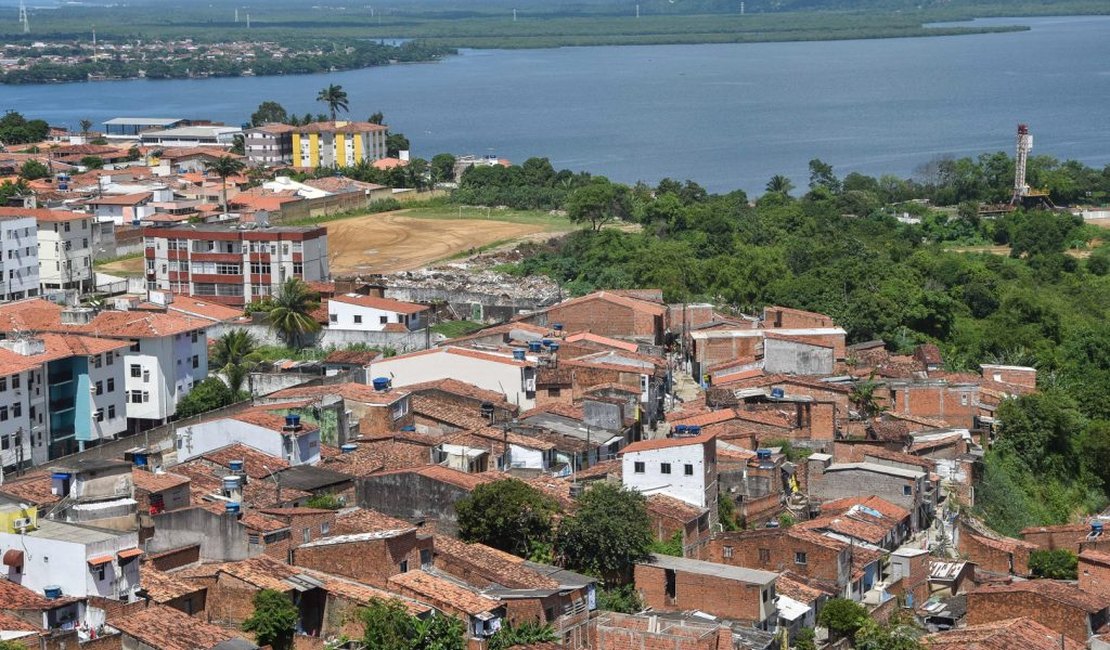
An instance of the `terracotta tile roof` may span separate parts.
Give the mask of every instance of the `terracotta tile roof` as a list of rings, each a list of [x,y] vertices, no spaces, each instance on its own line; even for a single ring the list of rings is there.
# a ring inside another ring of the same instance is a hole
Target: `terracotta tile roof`
[[[381,351],[377,350],[336,350],[325,356],[325,363],[332,364],[354,365],[365,366],[382,357]]]
[[[243,310],[231,308],[224,305],[206,301],[201,299],[183,295],[175,295],[172,303],[165,308],[172,312],[178,312],[201,318],[205,318],[213,321],[224,322],[235,320],[243,316]]]
[[[387,515],[371,509],[357,508],[346,512],[341,511],[337,514],[335,522],[331,527],[331,535],[348,535],[395,530],[401,530],[414,527],[410,523]]]
[[[164,472],[156,474],[150,471],[134,468],[132,471],[132,479],[135,488],[145,490],[148,492],[155,493],[174,488],[183,485],[188,485],[191,480],[187,477],[170,473]]]
[[[0,578],[0,608],[11,610],[41,610],[50,609],[57,606],[56,601],[49,600],[39,593],[21,585],[10,581],[5,578]]]
[[[314,122],[309,124],[293,127],[293,133],[350,133],[381,132],[388,131],[388,126],[365,122],[336,120],[338,121],[334,121]]]
[[[250,510],[242,512],[239,520],[241,524],[249,530],[267,533],[289,528],[289,524],[282,520],[262,513],[261,511]],[[218,502],[216,510],[223,512],[223,504]]]
[[[419,304],[352,293],[335,295],[331,297],[331,301],[365,307],[393,313],[412,314],[427,311],[429,307]]]
[[[972,539],[985,546],[1007,553],[1015,553],[1018,549],[1035,550],[1039,548],[1037,545],[1017,539],[1001,537],[1003,538],[990,537],[983,535],[975,535],[969,533]]]
[[[500,442],[507,441],[512,445],[544,451],[551,451],[555,449],[556,445],[546,440],[510,431],[506,433],[502,428],[494,426],[484,426],[478,429],[468,432],[469,435],[489,441]]]
[[[520,414],[517,418],[522,420],[541,414],[551,414],[578,421],[584,421],[585,417],[584,407],[580,404],[574,405],[556,402],[542,405]]]
[[[560,586],[558,582],[525,566],[524,559],[478,543],[466,543],[448,536],[436,535],[434,542],[435,555],[446,556],[469,565],[483,577],[501,586],[514,589],[556,589]]]
[[[228,416],[228,418],[270,430],[276,433],[283,433],[286,421],[284,416],[274,413],[270,410],[281,405],[274,405],[274,407],[257,407]],[[302,436],[319,430],[316,425],[302,420],[300,430],[296,432],[296,436]]]
[[[177,598],[199,591],[205,587],[184,580],[174,574],[163,572],[155,568],[149,562],[145,562],[140,565],[140,579],[142,587],[155,602],[165,604]]]
[[[1009,584],[981,586],[968,593],[975,594],[1008,593],[1021,592],[1035,594],[1073,608],[1084,610],[1090,614],[1095,614],[1110,607],[1110,597],[1095,594],[1084,591],[1073,585],[1065,582],[1045,579],[1016,581]]]
[[[564,512],[573,512],[577,507],[577,502],[571,494],[572,481],[564,477],[558,477],[542,475],[523,480],[525,482],[552,498],[557,502]]]
[[[33,625],[29,622],[16,616],[0,611],[0,631],[5,632],[41,632],[42,629]]]
[[[1099,564],[1106,566],[1110,566],[1110,552],[1105,552],[1092,549],[1081,550],[1079,558],[1086,561]]]
[[[307,507],[276,507],[272,508],[263,508],[258,511],[264,514],[282,517],[308,516],[325,514],[333,512],[333,510]]]
[[[637,344],[608,337],[588,332],[580,332],[568,335],[562,339],[567,343],[572,343],[584,341],[598,344],[631,352],[637,352],[638,348]]]
[[[240,460],[244,462],[243,470],[250,479],[264,479],[270,477],[270,472],[265,469],[264,465],[277,472],[290,466],[288,462],[278,457],[273,456],[242,443],[235,443],[204,453],[200,458],[223,468],[230,468],[230,462]]]
[[[614,382],[605,382],[607,383],[598,384],[585,388],[584,392],[588,394],[609,391],[618,392],[635,395],[639,395],[641,391],[637,388]]]
[[[470,492],[479,485],[497,480],[492,474],[471,474],[440,465],[426,465],[421,467],[411,468],[380,472],[380,474],[414,473],[436,481],[452,485]]]
[[[883,553],[879,551],[864,548],[860,546],[853,546],[851,553],[851,565],[852,569],[851,580],[854,581],[858,580],[864,576],[867,567],[882,558]]]
[[[838,514],[836,515],[827,515],[797,524],[804,530],[825,530],[838,533],[862,540],[872,544],[881,545],[893,524],[883,525],[884,521],[862,516],[851,516],[847,514]]]
[[[425,600],[438,608],[449,607],[473,616],[495,611],[501,606],[498,601],[481,595],[447,580],[419,570],[393,575],[388,581],[390,587],[398,587],[411,592],[419,599]]]
[[[81,325],[66,325],[61,323],[62,307],[43,299],[34,298],[0,305],[0,330],[9,331],[27,330],[39,332],[52,332],[62,334],[82,334],[106,339],[159,337],[179,334],[202,329],[210,325],[210,321],[178,313],[101,311],[89,323]]]
[[[328,593],[345,600],[362,605],[369,605],[376,601],[385,601],[394,600],[400,602],[412,616],[422,616],[432,611],[433,608],[410,598],[403,597],[395,593],[384,591],[346,578],[308,569],[301,569],[301,573],[321,582]]]
[[[137,193],[116,195],[108,195],[90,199],[84,202],[89,205],[107,205],[130,206],[137,205],[150,200],[154,195],[150,192],[141,192]]]
[[[364,440],[358,442],[356,450],[328,459],[325,464],[327,468],[357,477],[367,476],[375,473],[409,469],[428,464],[431,460],[431,446],[423,444],[388,438]]]
[[[1053,630],[1029,618],[1023,617],[970,626],[960,629],[927,635],[921,638],[922,645],[930,650],[1024,650],[1084,650],[1085,645],[1061,636]]]
[[[778,595],[782,595],[797,601],[813,606],[825,593],[802,582],[792,579],[785,573],[780,575],[776,582],[775,590]]]
[[[715,434],[711,433],[704,433],[696,437],[676,438],[668,438],[652,440],[644,440],[632,443],[621,450],[621,454],[679,447],[695,445],[704,445],[715,440]]]
[[[174,472],[186,476],[190,479],[190,488],[192,503],[210,509],[215,512],[223,508],[222,502],[214,502],[206,498],[211,494],[222,494],[222,477],[229,473],[225,468],[211,465],[202,459],[194,459],[173,467]],[[266,472],[264,477],[252,478],[243,486],[243,504],[255,507],[268,507],[278,505],[276,485]],[[307,498],[312,495],[303,491],[284,486],[281,489],[282,503]],[[278,471],[277,467],[271,465],[271,469]]]
[[[40,506],[52,505],[62,499],[58,496],[52,493],[52,483],[49,470],[36,470],[17,477],[6,477],[5,481],[0,487],[0,494],[10,495],[19,501]]]
[[[473,406],[463,406],[451,398],[440,398],[434,394],[416,394],[411,399],[411,407],[414,414],[460,429],[478,429],[488,424],[488,420],[479,414]]]
[[[625,307],[639,312],[656,316],[664,316],[667,310],[666,306],[653,302],[621,295],[611,292],[599,291],[590,294],[562,302],[552,306],[548,310],[566,307],[597,300],[601,300]]]
[[[267,396],[268,399],[307,398],[318,398],[328,395],[340,395],[344,400],[373,405],[387,405],[392,404],[409,394],[408,388],[386,391],[377,391],[370,385],[352,382],[315,386],[297,386],[278,391]]]
[[[129,609],[117,616],[110,617],[107,622],[122,633],[139,641],[146,646],[158,650],[208,650],[219,644],[237,637],[222,628],[186,614],[176,609],[162,605],[153,604],[139,611]]]
[[[508,408],[515,409],[515,406],[508,402],[505,394],[481,388],[467,382],[452,378],[445,378],[437,380],[406,385],[403,390],[413,393],[441,392],[464,397],[477,401],[490,402],[499,408]]]
[[[45,209],[41,208],[35,209],[16,208],[0,207],[0,218],[13,217],[34,217],[38,223],[44,223],[72,221],[82,219],[91,219],[94,215],[85,213]]]
[[[847,497],[823,502],[820,507],[823,514],[839,514],[849,510],[856,505],[866,506],[895,521],[900,521],[911,515],[908,511],[875,495]]]
[[[599,462],[587,468],[578,470],[574,476],[580,480],[586,480],[598,478],[608,478],[613,477],[619,480],[623,475],[623,462],[619,459],[611,459]]]
[[[689,425],[702,426],[723,422],[737,418],[737,410],[730,408],[711,411],[679,419],[675,419],[670,422],[671,426],[682,425],[691,426]]]
[[[678,521],[684,524],[696,519],[706,512],[706,509],[697,507],[675,498],[662,494],[654,494],[647,497],[647,509],[650,515]]]

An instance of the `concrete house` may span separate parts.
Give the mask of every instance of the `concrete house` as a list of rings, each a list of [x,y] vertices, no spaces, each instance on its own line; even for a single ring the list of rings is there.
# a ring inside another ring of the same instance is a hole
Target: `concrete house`
[[[303,423],[299,415],[278,415],[260,407],[226,417],[185,426],[178,430],[176,444],[179,461],[184,462],[236,442],[241,442],[276,458],[282,459],[291,465],[317,463],[320,458],[320,429],[313,424]]]
[[[777,574],[772,572],[720,565],[715,563],[660,555],[656,555],[650,560],[635,565],[635,586],[646,606],[662,611],[683,611],[696,610],[734,621],[744,622],[763,630],[773,629],[777,620],[775,585]]]
[[[716,524],[718,492],[715,436],[710,433],[696,437],[638,441],[625,447],[621,452],[624,487],[647,494],[663,494],[700,508],[705,508],[709,510],[711,526]]]
[[[931,501],[926,498],[927,476],[926,472],[868,462],[832,464],[832,457],[827,454],[812,454],[807,462],[809,497],[820,500],[832,500],[864,494],[873,494],[910,512],[913,528],[917,530],[926,525],[932,515]]]
[[[1087,643],[1090,637],[1110,622],[1110,602],[1104,597],[1086,592],[1068,583],[1052,580],[1027,580],[1006,584],[984,585],[967,593],[967,625],[979,625],[1019,617],[1027,617],[1051,629],[1057,634],[1079,643]]]
[[[479,388],[500,393],[505,396],[505,400],[523,410],[531,409],[535,405],[536,385],[535,381],[536,361],[528,358],[520,359],[515,355],[449,346],[420,351],[376,361],[371,364],[371,377],[386,377],[391,379],[393,388],[403,388],[409,385],[450,378],[465,378]]]
[[[429,310],[427,306],[371,296],[350,293],[333,296],[327,302],[329,330],[344,330],[364,332],[377,332],[390,331],[409,332],[423,329],[427,324],[425,313]]]

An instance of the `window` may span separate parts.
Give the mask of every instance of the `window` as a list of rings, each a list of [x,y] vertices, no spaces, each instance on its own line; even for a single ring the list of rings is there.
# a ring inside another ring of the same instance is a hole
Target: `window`
[[[114,391],[115,387],[114,378],[110,378],[106,380],[106,391],[110,393]]]
[[[103,382],[99,381],[98,380],[95,384],[95,395],[102,395],[103,393]]]
[[[100,564],[94,568],[94,574],[97,580],[101,581],[105,579],[105,564]],[[66,225],[68,231],[68,222]]]
[[[9,419],[9,410],[7,406],[2,406],[0,409],[0,421],[5,421]]]
[[[684,464],[684,476],[693,476],[694,472],[694,468],[692,464]]]
[[[105,365],[114,365],[114,358],[115,354],[114,352],[110,352],[105,355]]]
[[[142,391],[133,390],[129,392],[129,403],[142,403]]]
[[[400,573],[406,573],[408,570],[408,560],[404,560],[400,562],[399,567]]]
[[[0,377],[0,391],[6,391],[7,389],[7,377]]]
[[[260,541],[260,534],[252,533],[248,535],[248,543],[251,545],[259,545]]]
[[[293,274],[299,276],[303,276],[303,263],[299,262],[293,262]]]
[[[191,342],[195,344],[196,343],[198,342],[198,331],[195,330],[190,333],[191,338]]]
[[[759,551],[759,562],[765,564],[770,562],[771,556],[770,549],[760,548]]]
[[[193,355],[191,362],[192,368],[194,369],[198,369],[199,367],[199,355]]]
[[[333,323],[335,323],[339,320],[337,314],[332,313],[334,314],[329,314],[329,321]]]
[[[645,472],[645,463],[638,461],[634,463],[634,473],[641,474]]]
[[[380,324],[387,324],[388,322],[388,316],[380,316],[379,319]]]
[[[795,551],[794,558],[795,564],[802,565],[807,565],[807,555],[805,552],[801,552]]]
[[[145,402],[149,402],[149,392],[147,391],[142,391],[142,402],[147,403]]]
[[[660,463],[660,469],[661,473],[667,475],[671,474],[671,463]]]
[[[353,318],[353,322],[357,324],[363,323],[362,319],[362,315],[354,315]]]
[[[116,409],[115,405],[109,405],[107,413],[110,420],[116,418]]]
[[[20,389],[20,375],[13,375],[11,379],[11,385],[13,389]]]
[[[302,530],[302,534],[303,542],[307,543],[311,541],[311,528],[307,527]]]
[[[561,397],[561,388],[549,388],[547,392],[549,397]]]
[[[422,567],[430,567],[432,564],[432,549],[420,549],[420,561]]]
[[[330,522],[322,522],[320,525],[320,532],[322,536],[328,535],[330,531]]]
[[[251,274],[262,275],[267,275],[271,274],[271,265],[268,263],[260,263],[256,262],[251,264]]]
[[[961,405],[966,406],[968,403],[968,394],[966,393],[962,393],[960,397]]]
[[[733,558],[733,546],[724,546],[723,549],[722,554],[724,558]]]
[[[102,362],[102,357],[99,355],[94,355],[92,358],[94,368],[101,368]]]
[[[21,417],[22,405],[20,402],[17,402],[12,405],[12,413],[14,417]]]
[[[908,485],[904,485],[903,488],[903,495],[906,496],[911,496],[912,494],[912,486]]]
[[[98,422],[103,422],[105,413],[103,408],[98,408],[95,413],[95,420]]]

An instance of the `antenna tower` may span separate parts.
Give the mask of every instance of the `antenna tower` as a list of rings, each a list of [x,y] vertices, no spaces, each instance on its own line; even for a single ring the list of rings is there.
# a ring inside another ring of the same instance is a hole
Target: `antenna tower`
[[[1028,157],[1033,145],[1033,139],[1026,124],[1019,124],[1017,130],[1015,164],[1015,177],[1013,193],[1011,200],[1012,205],[1019,203],[1029,194],[1030,188],[1026,180],[1026,169]]]
[[[29,33],[30,29],[29,22],[29,17],[24,0],[20,0],[19,11],[19,21],[23,27],[23,33]]]

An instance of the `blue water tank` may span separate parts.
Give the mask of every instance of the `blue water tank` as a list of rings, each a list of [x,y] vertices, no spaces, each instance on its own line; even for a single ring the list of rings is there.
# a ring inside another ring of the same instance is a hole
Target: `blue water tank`
[[[238,514],[240,511],[240,504],[237,502],[225,502],[225,512],[228,513]]]
[[[557,341],[552,341],[549,346],[550,351],[554,352],[558,351],[560,347],[560,343]]]
[[[68,183],[63,181],[60,181],[58,185],[59,190],[63,191],[68,190]]]
[[[62,597],[63,591],[61,586],[55,585],[50,585],[43,587],[44,594],[47,599],[57,599]]]
[[[347,454],[345,453],[350,453],[358,449],[358,445],[350,443],[347,443],[340,446],[341,453]]]
[[[528,341],[528,350],[534,353],[540,353],[542,349],[542,341]]]
[[[243,471],[244,467],[244,460],[232,460],[228,463],[230,471],[238,473]]]
[[[772,388],[771,393],[772,398],[781,399],[785,397],[784,389],[780,387]]]
[[[413,425],[402,426],[401,431],[406,432],[415,432],[415,429],[416,430],[414,425]]]
[[[144,467],[147,465],[147,461],[146,454],[142,453],[134,453],[133,456],[133,462],[136,467]]]
[[[377,377],[372,380],[372,385],[375,391],[385,391],[389,389],[391,381],[388,377]]]
[[[688,429],[687,425],[675,425],[673,429],[675,435],[686,435]]]
[[[700,435],[701,431],[701,427],[697,425],[689,425],[687,428],[687,433],[692,436],[696,436]]]
[[[55,472],[51,474],[51,479],[66,480],[71,477],[71,474],[67,472]]]
[[[546,339],[546,338],[542,340],[542,343],[544,347],[549,347],[555,342],[551,339]]]
[[[1091,533],[1095,535],[1101,535],[1104,529],[1104,522],[1095,520],[1091,522]]]
[[[225,490],[231,491],[238,490],[240,486],[240,477],[236,475],[229,475],[224,477],[223,478],[223,486]]]
[[[564,329],[564,325],[561,323],[554,323],[553,325],[553,329],[558,332],[560,332]]]
[[[772,455],[771,449],[758,449],[756,453],[759,460],[770,460]]]
[[[296,428],[300,426],[300,415],[296,414],[289,414],[285,416],[285,422],[286,426],[292,428]]]
[[[521,361],[525,360],[526,351],[521,349],[514,349],[513,352],[513,358],[516,360]]]

